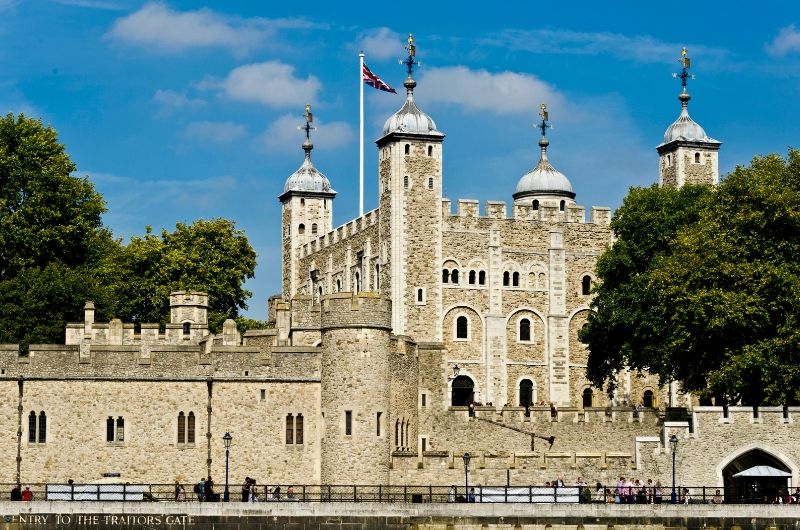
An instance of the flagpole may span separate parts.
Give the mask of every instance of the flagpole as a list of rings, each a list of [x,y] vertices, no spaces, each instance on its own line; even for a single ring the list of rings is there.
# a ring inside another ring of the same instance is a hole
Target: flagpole
[[[363,80],[364,54],[362,50],[359,54],[359,64],[360,62],[359,73],[360,101],[360,130],[359,153],[359,216],[363,216],[364,212],[364,84]]]

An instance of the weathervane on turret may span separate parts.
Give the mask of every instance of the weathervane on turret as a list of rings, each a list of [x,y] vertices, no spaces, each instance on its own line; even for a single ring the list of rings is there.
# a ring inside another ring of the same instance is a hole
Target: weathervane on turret
[[[416,46],[413,34],[409,34],[407,41],[407,45],[404,47],[407,52],[407,57],[404,59],[399,59],[399,63],[405,65],[407,70],[407,78],[404,82],[404,85],[407,89],[407,93],[411,95],[416,84],[416,82],[413,78],[413,74],[414,66],[421,66],[420,62],[416,60]]]
[[[309,152],[313,149],[313,145],[310,140],[310,132],[316,130],[316,127],[312,126],[313,120],[313,116],[310,104],[306,104],[304,113],[305,123],[297,126],[298,130],[304,131],[306,139],[302,146],[307,158],[311,157]]]
[[[687,88],[687,79],[695,79],[695,75],[688,72],[691,66],[691,60],[688,56],[687,50],[684,46],[681,53],[681,57],[677,60],[681,65],[681,72],[672,74],[674,78],[680,79],[682,83],[683,92],[685,93]]]
[[[541,122],[535,127],[541,129],[543,139],[546,135],[546,131],[548,128],[552,128],[552,125],[548,123],[549,119],[549,114],[546,103],[542,103],[540,106],[540,110],[539,114],[541,118]]]

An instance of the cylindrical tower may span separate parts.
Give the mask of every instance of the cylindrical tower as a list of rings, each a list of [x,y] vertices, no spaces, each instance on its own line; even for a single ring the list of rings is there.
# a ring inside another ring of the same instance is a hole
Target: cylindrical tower
[[[391,301],[371,292],[340,293],[323,296],[321,306],[322,356],[321,369],[321,397],[324,428],[322,441],[321,470],[321,482],[327,484],[387,484],[389,479],[390,445],[390,363]]]

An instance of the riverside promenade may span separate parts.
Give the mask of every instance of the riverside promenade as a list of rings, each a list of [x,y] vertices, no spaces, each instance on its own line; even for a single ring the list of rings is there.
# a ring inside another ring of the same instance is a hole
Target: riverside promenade
[[[252,503],[140,502],[91,502],[35,501],[31,502],[0,502],[3,530],[129,529],[144,530],[233,530],[246,529],[317,530],[536,530],[667,529],[797,530],[800,526],[800,505],[698,505],[506,504],[406,504],[274,502]]]

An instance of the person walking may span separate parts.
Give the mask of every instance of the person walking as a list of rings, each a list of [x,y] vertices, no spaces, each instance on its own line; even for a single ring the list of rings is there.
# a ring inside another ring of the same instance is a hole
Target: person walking
[[[248,475],[243,483],[241,489],[242,498],[242,502],[248,502],[250,499],[251,484],[251,480]]]
[[[199,482],[195,485],[193,490],[199,502],[204,502],[205,484],[205,478],[201,478]]]
[[[22,501],[27,502],[31,502],[33,499],[33,494],[30,489],[30,487],[26,486],[24,491],[22,493]]]
[[[453,503],[457,500],[456,499],[457,490],[455,485],[451,485],[450,489],[448,493],[448,498],[447,502],[449,503]]]

